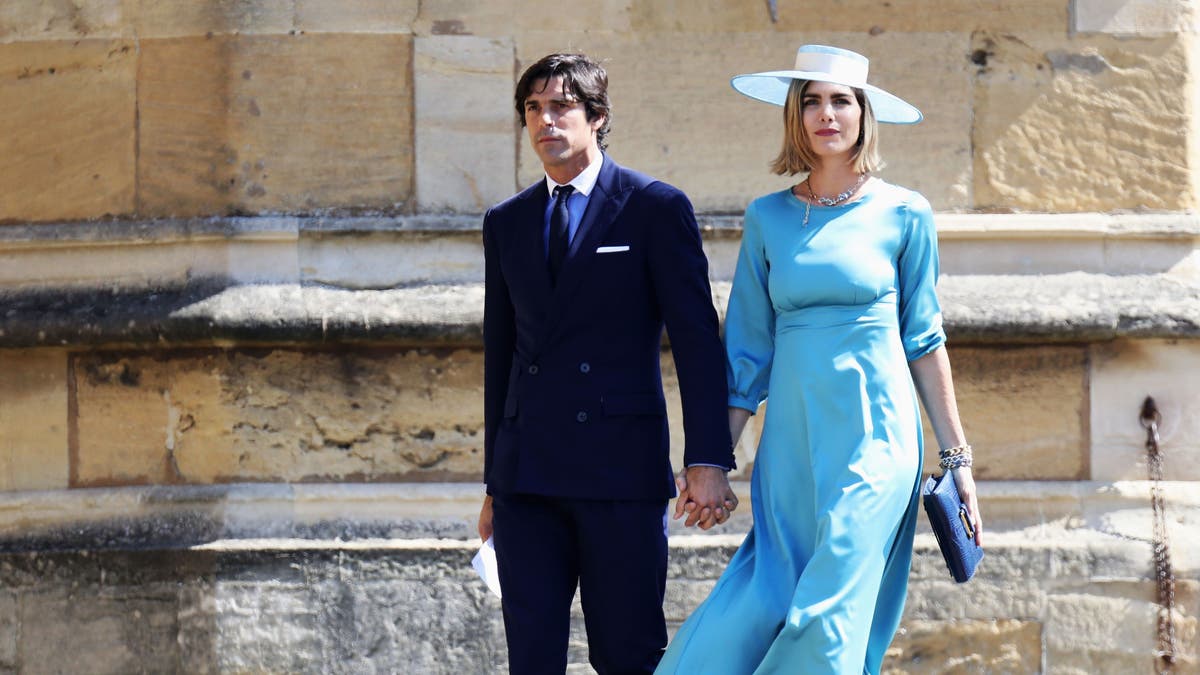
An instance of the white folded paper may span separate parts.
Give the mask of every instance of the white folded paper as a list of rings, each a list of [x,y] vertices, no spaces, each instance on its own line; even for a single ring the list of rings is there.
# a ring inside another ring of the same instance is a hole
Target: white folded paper
[[[499,598],[501,593],[496,556],[492,537],[488,537],[472,560],[472,566],[491,591]]]

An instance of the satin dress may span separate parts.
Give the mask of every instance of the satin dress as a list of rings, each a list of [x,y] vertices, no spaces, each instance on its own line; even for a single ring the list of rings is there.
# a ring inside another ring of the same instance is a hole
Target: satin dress
[[[753,526],[707,599],[679,629],[656,672],[725,675],[745,673],[877,673],[902,616],[919,498],[922,444],[918,402],[907,363],[941,347],[945,339],[935,287],[938,273],[937,239],[930,205],[920,194],[877,180],[860,200],[833,207],[812,207],[805,227],[805,204],[786,190],[760,197],[749,205],[726,320],[725,333],[731,405],[753,411],[768,400],[751,482]]]

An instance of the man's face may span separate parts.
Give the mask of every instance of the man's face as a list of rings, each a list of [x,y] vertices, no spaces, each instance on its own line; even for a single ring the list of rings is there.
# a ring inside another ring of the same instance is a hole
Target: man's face
[[[524,118],[533,149],[541,160],[547,173],[558,182],[567,182],[590,164],[600,151],[595,134],[604,122],[603,116],[589,121],[584,105],[564,89],[561,76],[535,81],[524,105]],[[559,176],[567,176],[565,181]]]

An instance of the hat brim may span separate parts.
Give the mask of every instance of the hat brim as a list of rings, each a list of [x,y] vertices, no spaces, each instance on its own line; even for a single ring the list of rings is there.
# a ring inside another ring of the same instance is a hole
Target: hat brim
[[[899,124],[915,124],[923,120],[923,115],[918,109],[897,96],[866,83],[842,81],[831,78],[830,73],[797,71],[792,70],[755,73],[735,76],[731,80],[732,87],[741,94],[757,100],[780,106],[784,105],[790,85],[793,80],[806,80],[827,82],[862,89],[868,98],[877,121],[882,123]]]

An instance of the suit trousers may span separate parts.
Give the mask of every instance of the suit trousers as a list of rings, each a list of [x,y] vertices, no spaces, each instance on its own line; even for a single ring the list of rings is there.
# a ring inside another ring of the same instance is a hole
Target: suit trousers
[[[502,603],[511,672],[516,675],[562,674],[566,670],[571,604],[578,585],[588,638],[589,662],[600,675],[652,673],[665,649],[667,638],[663,611],[667,558],[667,500],[591,500],[516,494],[493,495],[494,539],[503,598]]]

